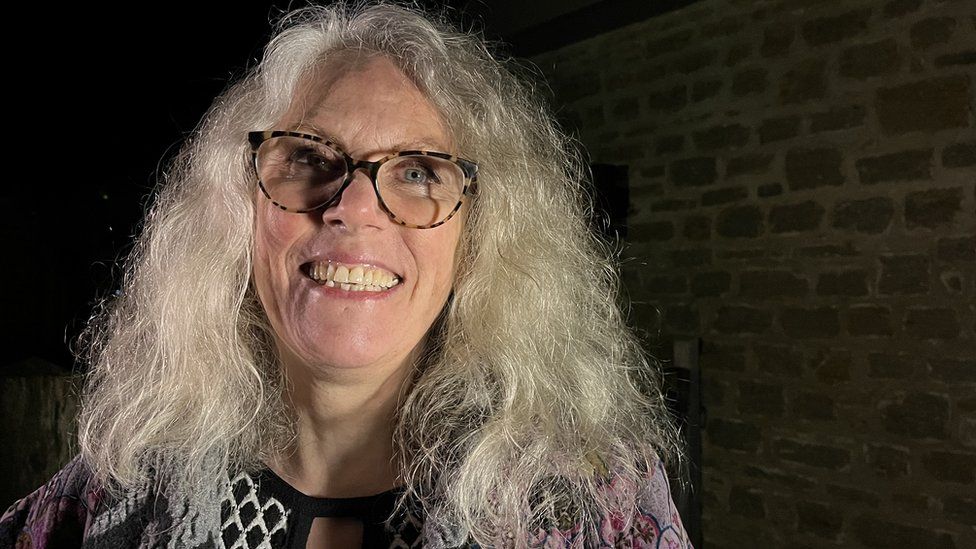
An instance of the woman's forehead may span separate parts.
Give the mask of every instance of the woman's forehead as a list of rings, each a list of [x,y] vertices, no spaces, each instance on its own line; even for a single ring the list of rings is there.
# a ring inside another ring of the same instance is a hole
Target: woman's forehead
[[[385,57],[373,57],[363,64],[344,68],[340,74],[321,69],[325,79],[318,84],[308,82],[296,90],[296,96],[281,123],[284,127],[321,136],[341,146],[364,136],[373,142],[379,133],[384,145],[408,148],[448,151],[452,143],[451,132],[437,108],[406,74]]]

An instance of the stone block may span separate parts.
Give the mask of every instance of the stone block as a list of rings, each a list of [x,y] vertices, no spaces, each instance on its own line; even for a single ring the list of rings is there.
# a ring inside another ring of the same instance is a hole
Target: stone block
[[[631,237],[636,241],[645,241],[649,240],[658,241],[666,241],[671,239],[674,235],[674,225],[669,221],[655,221],[636,224],[631,226]]]
[[[711,327],[719,332],[733,334],[756,333],[762,333],[768,330],[772,323],[772,313],[767,310],[752,307],[727,305],[719,308],[716,319]]]
[[[930,269],[930,263],[928,257],[921,255],[900,255],[896,256],[884,256],[880,257],[881,271],[878,285],[879,293],[887,295],[905,295],[927,293],[929,289]]]
[[[797,115],[766,119],[760,125],[757,131],[760,139],[760,143],[764,144],[791,138],[799,135],[800,119]]]
[[[850,230],[870,234],[879,234],[885,231],[891,223],[894,215],[894,205],[891,199],[887,197],[876,197],[862,200],[843,200],[837,203],[832,214],[832,224],[834,228]]]
[[[785,168],[786,179],[790,189],[794,191],[827,186],[838,186],[844,184],[845,178],[841,170],[842,156],[839,150],[832,148],[794,148],[787,151],[786,155]]]
[[[670,251],[669,256],[673,265],[678,268],[693,267],[699,267],[711,263],[711,250],[706,248],[698,248],[696,249],[681,249]]]
[[[795,32],[793,27],[778,22],[764,29],[762,43],[760,47],[760,54],[765,58],[782,56],[787,54],[794,40]]]
[[[922,0],[891,0],[885,4],[883,12],[885,17],[890,18],[900,17],[907,14],[912,13],[918,10],[922,3]]]
[[[691,43],[694,32],[692,29],[684,29],[662,36],[659,38],[649,41],[646,46],[646,51],[648,58],[651,58],[670,53],[682,50]]]
[[[683,236],[690,240],[699,241],[709,239],[711,235],[711,222],[710,218],[703,216],[690,216],[684,219],[683,230]]]
[[[687,87],[683,84],[679,84],[668,88],[655,91],[650,93],[647,97],[647,105],[649,110],[653,112],[657,112],[661,111],[672,112],[679,110],[687,104],[688,100],[688,96]]]
[[[709,420],[705,429],[707,440],[712,444],[727,449],[754,452],[758,449],[761,442],[761,431],[753,424],[736,420],[715,418]]]
[[[721,91],[723,84],[722,80],[714,79],[709,79],[697,82],[691,87],[691,100],[694,102],[699,102],[716,96]]]
[[[748,297],[761,298],[794,297],[805,296],[808,292],[808,284],[805,278],[797,276],[789,271],[745,271],[740,274],[740,295]]]
[[[919,439],[944,439],[948,436],[949,404],[949,399],[944,395],[920,392],[912,392],[906,394],[898,395],[895,399],[881,402],[880,407],[883,423],[885,430],[892,434]]]
[[[937,56],[933,61],[932,65],[938,68],[976,65],[976,50],[967,50],[957,52],[949,53]]]
[[[916,131],[931,132],[946,129],[969,127],[972,92],[969,76],[962,74],[937,77],[926,80],[885,88],[878,88],[875,98],[875,111],[884,134],[899,134]]]
[[[905,210],[905,226],[910,229],[919,227],[932,229],[953,224],[957,215],[962,212],[963,188],[948,188],[946,189],[932,189],[910,193],[906,195]]]
[[[749,129],[740,124],[723,125],[714,126],[705,130],[694,132],[693,139],[699,150],[704,151],[710,151],[731,148],[736,148],[744,146],[749,140],[750,133]]]
[[[733,77],[731,88],[732,95],[736,97],[742,97],[748,95],[762,93],[767,87],[768,82],[767,78],[768,74],[767,70],[762,68],[753,67],[744,69],[736,73]]]
[[[816,362],[815,370],[815,374],[818,380],[828,385],[836,385],[851,380],[852,359],[849,353],[840,351],[834,351],[821,355]]]
[[[769,213],[769,225],[771,233],[782,233],[812,231],[819,228],[825,213],[825,208],[815,201],[806,201],[801,203],[780,205],[772,207]]]
[[[910,38],[913,48],[921,50],[930,48],[935,45],[948,43],[956,27],[956,20],[950,17],[934,17],[921,20],[914,24],[910,30]]]
[[[945,147],[942,152],[942,163],[944,167],[951,168],[961,168],[965,167],[976,166],[976,140],[953,143]]]
[[[810,534],[826,540],[836,540],[839,536],[842,529],[844,516],[841,510],[833,505],[817,502],[800,501],[796,503],[798,521],[797,528],[798,532]]]
[[[916,356],[908,354],[872,353],[868,355],[868,363],[869,365],[868,376],[872,378],[901,379],[907,379],[924,369],[924,361]]]
[[[672,333],[689,334],[698,334],[700,331],[700,318],[697,310],[693,307],[686,305],[675,305],[667,307],[665,315],[665,322]]]
[[[753,238],[763,233],[763,215],[760,208],[752,205],[745,205],[727,208],[719,213],[716,224],[716,230],[719,235],[728,238]]]
[[[961,327],[955,310],[947,308],[911,308],[906,312],[904,327],[907,336],[922,339],[953,339],[960,336]]]
[[[783,309],[780,319],[783,330],[788,336],[796,339],[827,338],[838,336],[840,332],[839,316],[837,309],[830,307],[806,308],[790,308]]]
[[[562,75],[561,78],[555,81],[553,86],[555,95],[567,104],[572,103],[582,98],[599,95],[601,92],[600,75],[594,71],[583,71],[576,73],[567,73]]]
[[[671,69],[675,72],[685,74],[691,74],[707,67],[715,63],[718,57],[718,52],[710,48],[702,48],[700,49],[682,53],[675,59],[671,65]]]
[[[848,311],[848,333],[853,336],[889,336],[893,334],[892,330],[891,311],[887,307],[873,306],[853,306]]]
[[[854,518],[850,527],[853,539],[871,549],[889,549],[895,547],[907,547],[931,549],[957,549],[951,535],[945,532],[883,520],[867,514],[861,514]]]
[[[655,295],[662,294],[683,294],[687,292],[688,288],[687,278],[679,275],[677,276],[655,276],[648,279],[643,283],[644,288],[650,293]]]
[[[622,121],[629,121],[638,118],[640,113],[639,103],[637,97],[626,97],[616,101],[610,108],[611,117],[615,120]]]
[[[677,187],[700,186],[707,185],[713,183],[717,179],[716,159],[713,157],[695,157],[691,158],[673,161],[669,167],[670,175],[672,183]]]
[[[761,344],[757,343],[753,347],[753,354],[755,358],[757,369],[761,372],[773,375],[800,379],[805,366],[805,360],[801,351],[793,347],[789,346]]]
[[[729,500],[729,509],[731,514],[753,519],[762,519],[766,516],[763,498],[761,492],[757,489],[740,486],[734,486],[730,489]]]
[[[867,283],[868,272],[864,270],[856,269],[851,270],[823,273],[819,276],[816,289],[818,295],[825,296],[846,296],[851,297],[860,296],[864,296],[868,294],[868,281]]]
[[[666,212],[683,210],[695,208],[698,204],[697,200],[689,199],[662,199],[651,204],[651,212]]]
[[[778,196],[783,193],[783,186],[779,183],[760,184],[757,188],[757,196],[761,198],[766,198]]]
[[[781,104],[786,105],[799,104],[822,99],[826,96],[827,89],[826,66],[825,60],[820,58],[814,58],[797,63],[780,78],[779,97]]]
[[[742,175],[748,175],[765,173],[775,157],[771,154],[757,153],[751,153],[735,157],[729,159],[726,168],[726,178],[733,178]]]
[[[833,43],[864,34],[867,30],[867,24],[871,13],[871,9],[858,9],[836,15],[812,19],[803,24],[801,33],[805,41],[812,46],[818,46]]]
[[[976,453],[966,453],[943,451],[931,451],[922,457],[923,467],[932,477],[940,481],[971,485],[976,481]]]
[[[869,444],[865,447],[867,464],[879,477],[889,480],[907,477],[910,473],[911,452],[906,448],[881,444]]]
[[[697,297],[711,297],[721,295],[730,290],[731,278],[731,274],[724,271],[708,271],[694,274],[691,280],[691,292]]]
[[[916,180],[932,180],[933,149],[928,149],[902,151],[895,153],[858,159],[855,164],[862,184],[873,184],[882,182]]]
[[[797,393],[791,400],[791,410],[792,414],[795,418],[807,420],[829,421],[835,419],[834,404],[834,400],[828,396],[820,393],[804,392]]]
[[[897,73],[902,64],[902,58],[896,41],[892,37],[883,40],[866,44],[861,44],[850,47],[842,51],[839,58],[839,71],[840,75],[848,78],[861,79]]]
[[[748,198],[749,194],[747,188],[742,186],[737,186],[733,187],[728,187],[704,192],[701,197],[701,206],[707,206],[716,205],[739,201]]]
[[[942,506],[944,514],[949,518],[962,524],[967,524],[971,525],[976,524],[976,495],[957,495],[952,494],[944,496]]]
[[[848,105],[846,106],[838,107],[825,111],[812,114],[810,118],[810,133],[816,133],[841,130],[861,126],[864,124],[866,113],[865,107],[861,105]]]
[[[785,401],[782,386],[778,384],[747,381],[740,381],[739,386],[740,397],[738,401],[738,411],[743,414],[756,414],[770,418],[782,417],[785,407]]]
[[[741,372],[745,370],[745,360],[744,347],[737,345],[732,345],[720,344],[707,340],[703,340],[700,358],[702,370],[706,372],[717,370],[735,372]],[[703,375],[703,379],[711,379],[711,374]]]
[[[659,155],[673,153],[680,153],[684,147],[684,135],[665,135],[656,139],[655,144],[655,152]]]
[[[952,385],[972,383],[976,383],[976,358],[971,358],[967,359],[959,358],[940,357],[929,361],[931,377]]]
[[[782,438],[773,440],[773,447],[775,455],[780,459],[815,467],[836,471],[846,469],[851,463],[851,451],[845,448],[839,448],[821,444]]]
[[[749,57],[752,52],[752,44],[747,42],[742,43],[738,43],[731,45],[726,56],[726,66],[733,67]]]

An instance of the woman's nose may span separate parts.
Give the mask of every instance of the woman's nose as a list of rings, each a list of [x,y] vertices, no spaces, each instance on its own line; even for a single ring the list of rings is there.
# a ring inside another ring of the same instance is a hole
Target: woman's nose
[[[342,191],[336,202],[331,206],[325,209],[322,215],[325,222],[331,225],[342,226],[352,229],[370,226],[381,227],[390,220],[380,204],[372,182],[367,172],[363,169],[357,169],[352,172],[350,183]]]

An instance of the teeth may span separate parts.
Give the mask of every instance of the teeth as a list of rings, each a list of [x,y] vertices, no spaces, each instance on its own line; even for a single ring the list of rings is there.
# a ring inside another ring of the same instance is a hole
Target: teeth
[[[362,265],[349,266],[324,262],[319,262],[311,265],[308,271],[310,278],[329,287],[338,287],[346,291],[362,291],[379,292],[392,287],[401,282],[394,274],[384,270]]]
[[[361,266],[357,266],[349,271],[348,282],[357,284],[361,284],[363,281],[363,270]]]

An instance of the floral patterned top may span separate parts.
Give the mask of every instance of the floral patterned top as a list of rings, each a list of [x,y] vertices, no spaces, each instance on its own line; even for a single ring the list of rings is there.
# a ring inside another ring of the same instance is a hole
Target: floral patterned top
[[[217,485],[211,494],[202,494],[202,501],[214,502],[206,509],[193,509],[185,502],[170,501],[164,493],[147,489],[128,492],[122,499],[109,498],[80,457],[76,457],[42,487],[12,505],[0,518],[0,548],[39,549],[71,547],[117,549],[154,547],[252,549],[305,548],[311,522],[317,517],[357,517],[363,522],[363,547],[417,548],[477,547],[424,520],[420,513],[403,512],[388,521],[399,489],[361,498],[314,498],[301,493],[268,469],[253,474],[241,473]],[[663,467],[658,463],[643,486],[626,488],[613,481],[607,487],[623,497],[637,497],[638,511],[631,521],[616,515],[601,520],[601,547],[693,549],[674,504]],[[558,548],[584,547],[580,524],[512,540],[518,547]]]

